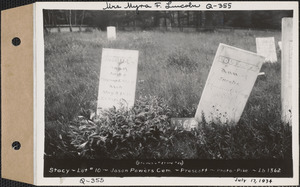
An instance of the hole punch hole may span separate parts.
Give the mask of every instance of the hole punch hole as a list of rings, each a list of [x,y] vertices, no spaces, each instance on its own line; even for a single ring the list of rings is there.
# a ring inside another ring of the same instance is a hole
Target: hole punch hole
[[[15,36],[12,40],[12,44],[15,46],[19,46],[21,43],[21,42],[20,38],[16,37]]]
[[[15,140],[12,144],[12,148],[15,150],[19,150],[21,147],[21,146],[20,142],[16,141]]]

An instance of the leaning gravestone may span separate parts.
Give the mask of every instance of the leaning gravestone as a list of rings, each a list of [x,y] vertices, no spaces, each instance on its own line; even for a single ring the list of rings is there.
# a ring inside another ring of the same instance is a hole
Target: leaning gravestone
[[[198,122],[201,122],[204,118],[206,122],[211,123],[209,122],[233,124],[238,122],[240,118],[257,77],[261,67],[265,59],[264,57],[251,52],[223,44],[220,44],[215,57],[209,74],[196,112],[195,117]]]
[[[266,58],[265,61],[268,62],[273,62],[271,63],[277,62],[276,48],[275,43],[274,37],[266,37],[262,38],[256,38],[256,44],[257,54],[264,56]]]
[[[98,96],[97,111],[98,116],[102,109],[106,109],[114,107],[118,109],[121,107],[126,107],[130,108],[134,105],[136,84],[137,75],[138,55],[139,52],[136,50],[129,50],[113,49],[103,48],[102,53],[100,76]]]
[[[107,36],[108,40],[115,40],[116,38],[116,27],[112,26],[108,26],[110,27],[107,27]]]
[[[283,18],[282,21],[282,49],[281,53],[282,58],[281,65],[281,92],[282,114],[282,122],[287,123],[291,124],[292,108],[292,66],[293,60],[292,62],[293,42],[293,18]]]

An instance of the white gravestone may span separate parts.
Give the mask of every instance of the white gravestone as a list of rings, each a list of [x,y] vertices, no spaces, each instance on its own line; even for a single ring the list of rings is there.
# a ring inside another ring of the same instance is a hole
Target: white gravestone
[[[282,58],[281,63],[281,92],[282,114],[282,121],[285,123],[289,123],[291,126],[292,108],[292,64],[293,38],[293,19],[291,18],[283,18],[282,21],[282,49],[281,53]]]
[[[107,36],[108,40],[115,40],[116,38],[116,27],[112,26],[108,26],[110,27],[107,27]]]
[[[97,111],[98,116],[102,109],[106,109],[114,107],[118,109],[121,107],[125,107],[129,108],[134,105],[136,85],[137,74],[138,56],[139,52],[136,50],[129,50],[113,49],[103,48],[102,53],[100,76],[98,96]]]
[[[266,58],[265,61],[266,62],[273,62],[271,63],[277,62],[277,58],[275,42],[274,37],[266,37],[262,38],[256,38],[256,44],[257,54],[264,56]]]
[[[223,44],[220,44],[217,51],[200,100],[195,116],[196,120],[201,123],[203,116],[206,122],[211,123],[209,122],[233,124],[238,122],[241,116],[247,101],[262,65],[265,59],[264,57],[251,52],[247,51]]]

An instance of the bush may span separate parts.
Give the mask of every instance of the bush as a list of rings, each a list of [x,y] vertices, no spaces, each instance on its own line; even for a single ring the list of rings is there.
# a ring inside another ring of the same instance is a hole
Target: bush
[[[195,138],[189,138],[191,132],[185,132],[182,128],[173,126],[170,123],[170,119],[172,112],[170,108],[165,104],[165,101],[156,97],[140,97],[137,101],[134,107],[128,110],[122,109],[117,110],[114,108],[104,111],[99,119],[88,119],[87,116],[80,116],[75,120],[76,122],[70,126],[69,136],[72,140],[71,144],[77,148],[80,156],[87,158],[111,158],[116,159],[133,158],[166,158],[175,157],[180,158],[190,156],[185,154],[183,150],[188,148],[181,145],[182,149],[177,146],[174,146],[174,142],[184,142]]]

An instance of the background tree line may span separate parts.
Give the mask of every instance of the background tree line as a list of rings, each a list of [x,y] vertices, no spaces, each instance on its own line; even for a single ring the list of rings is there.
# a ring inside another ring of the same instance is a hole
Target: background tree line
[[[119,30],[134,29],[150,30],[154,28],[162,28],[167,30],[189,28],[201,29],[210,28],[236,28],[259,29],[281,29],[281,19],[284,17],[293,17],[293,11],[283,11],[279,10],[269,11],[140,11],[137,15],[136,11],[107,11],[85,10],[44,10],[44,26],[64,26],[68,25],[72,29],[73,26],[83,26],[94,27],[103,30],[105,30],[107,26],[116,26]]]

